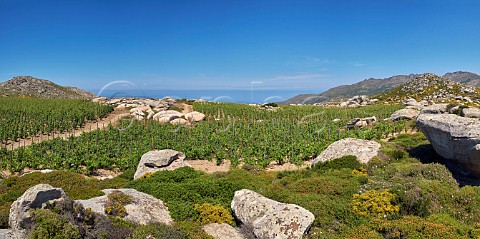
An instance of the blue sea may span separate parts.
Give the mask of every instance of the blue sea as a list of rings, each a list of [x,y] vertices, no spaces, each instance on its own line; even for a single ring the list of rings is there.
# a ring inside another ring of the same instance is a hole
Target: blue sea
[[[167,96],[177,99],[203,99],[209,101],[239,103],[243,103],[247,104],[254,103],[258,104],[284,101],[299,94],[312,93],[319,93],[323,90],[316,90],[312,92],[308,92],[304,90],[257,90],[259,89],[251,90],[112,90],[108,89],[101,92],[93,90],[92,92],[108,98],[129,97],[156,98],[163,98]]]

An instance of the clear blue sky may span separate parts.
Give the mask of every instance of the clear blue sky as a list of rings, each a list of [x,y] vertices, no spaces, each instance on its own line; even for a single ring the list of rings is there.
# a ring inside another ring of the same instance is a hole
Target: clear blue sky
[[[88,89],[97,89],[111,81],[128,80],[147,89],[248,88],[252,87],[304,89],[308,93],[342,84],[350,84],[371,77],[381,78],[399,74],[431,72],[438,74],[460,70],[480,73],[480,0],[376,0],[287,1],[279,0],[198,1],[94,0],[0,0],[0,81],[5,81],[16,75],[28,75],[51,80],[60,84],[77,86]]]

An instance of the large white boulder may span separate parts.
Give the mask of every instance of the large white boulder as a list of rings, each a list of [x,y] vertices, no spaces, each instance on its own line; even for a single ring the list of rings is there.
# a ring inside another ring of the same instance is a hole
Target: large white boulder
[[[141,159],[137,167],[137,169],[134,175],[134,179],[137,179],[148,173],[154,173],[158,171],[167,170],[174,170],[181,167],[188,166],[184,161],[185,157],[184,153],[170,149],[165,149],[163,150],[156,150],[150,151],[142,155]]]
[[[340,140],[333,143],[329,146],[316,158],[314,160],[311,165],[312,167],[319,162],[324,162],[328,161],[345,156],[350,155],[356,156],[358,161],[361,163],[367,163],[373,158],[378,155],[381,145],[374,141],[360,139],[350,138],[346,138],[341,140]]]
[[[416,123],[420,130],[424,133],[436,152],[444,158],[456,161],[466,166],[473,171],[480,173],[480,119],[463,117],[453,114],[421,114],[417,119]]]
[[[13,231],[20,231],[26,229],[31,222],[31,216],[29,210],[34,209],[42,208],[44,203],[54,200],[67,197],[62,188],[55,188],[50,185],[46,184],[39,184],[30,188],[20,197],[11,205],[9,217],[9,225]]]
[[[231,208],[235,216],[240,222],[253,230],[253,234],[258,238],[271,239],[291,239],[302,238],[311,226],[315,218],[311,212],[295,204],[287,204],[278,202],[265,197],[251,190],[244,189],[235,192],[234,197],[231,203]]]
[[[86,200],[76,200],[75,203],[80,203],[85,209],[90,208],[93,212],[105,215],[105,208],[104,206],[108,199],[108,195],[115,191],[119,191],[127,195],[131,196],[132,202],[126,205],[125,204],[126,215],[123,219],[140,224],[157,223],[161,223],[169,225],[173,224],[173,219],[171,217],[167,206],[160,200],[152,196],[134,189],[104,189],[103,191],[106,195]]]

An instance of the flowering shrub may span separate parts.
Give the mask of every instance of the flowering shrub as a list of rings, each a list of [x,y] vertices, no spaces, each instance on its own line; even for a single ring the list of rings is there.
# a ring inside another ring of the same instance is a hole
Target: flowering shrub
[[[371,216],[379,218],[384,218],[389,215],[393,215],[399,211],[399,206],[392,205],[391,201],[394,199],[395,195],[391,193],[386,190],[380,192],[380,193],[375,190],[370,190],[365,193],[361,194],[353,194],[353,212],[359,215],[367,217]]]

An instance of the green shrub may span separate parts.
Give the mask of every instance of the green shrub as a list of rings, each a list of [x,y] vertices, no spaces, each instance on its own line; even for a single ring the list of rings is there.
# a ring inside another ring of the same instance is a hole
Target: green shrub
[[[199,212],[200,217],[199,218],[200,223],[204,225],[212,223],[226,223],[232,225],[234,225],[234,221],[231,212],[227,209],[219,205],[213,205],[208,203],[205,203],[201,204],[195,204],[195,210]]]
[[[392,204],[393,199],[395,198],[395,194],[390,193],[386,190],[379,192],[375,190],[371,190],[367,192],[360,194],[354,194],[352,202],[353,204],[353,212],[359,215],[367,217],[371,217],[384,218],[395,214],[399,211],[399,207]]]
[[[117,177],[110,180],[104,180],[102,181],[85,177],[79,174],[68,171],[55,171],[53,172],[44,174],[37,172],[28,174],[21,177],[14,176],[0,181],[0,228],[6,228],[7,224],[5,217],[7,217],[10,208],[10,204],[23,194],[27,189],[41,183],[53,185],[51,186],[62,188],[69,197],[73,199],[86,199],[103,195],[101,189],[108,188],[116,188],[126,183],[128,181]]]
[[[319,170],[327,170],[331,169],[336,170],[344,168],[355,169],[360,169],[363,165],[357,160],[356,156],[350,155],[347,156],[343,156],[343,157],[324,162],[319,162],[315,164],[313,168]]]
[[[130,204],[132,201],[132,197],[129,195],[123,193],[123,192],[115,190],[109,194],[108,193],[107,200],[104,205],[105,209],[105,213],[108,215],[116,216],[121,217],[125,217],[127,214],[126,210],[125,205]]]
[[[480,235],[479,231],[467,226],[461,226],[449,224],[445,224],[445,221],[438,220],[438,218],[432,218],[431,220],[427,220],[414,216],[407,216],[396,220],[385,220],[373,219],[371,222],[372,227],[386,238],[396,239],[411,238],[447,238],[451,239],[458,238],[476,238]]]
[[[181,239],[188,238],[188,235],[183,231],[179,228],[175,226],[170,226],[163,224],[157,223],[153,223],[155,224],[151,224],[140,226],[136,229],[131,239],[144,239],[149,238],[153,239],[154,238],[159,239],[163,238],[167,239]]]
[[[37,209],[32,211],[34,225],[32,230],[29,235],[29,238],[34,239],[76,239],[76,238],[80,239],[81,237],[77,227],[68,222],[67,220],[63,219],[57,214],[49,210],[43,209]]]
[[[206,174],[188,167],[183,167],[173,171],[165,171],[157,172],[148,178],[132,181],[125,186],[130,187],[154,196],[164,201],[167,205],[170,211],[172,218],[177,221],[192,220],[197,220],[199,215],[195,210],[195,204],[201,204],[207,202],[213,204],[217,204],[227,208],[229,207],[235,191],[242,189],[242,185],[226,178]]]

